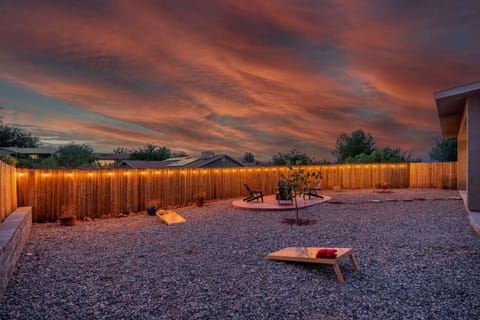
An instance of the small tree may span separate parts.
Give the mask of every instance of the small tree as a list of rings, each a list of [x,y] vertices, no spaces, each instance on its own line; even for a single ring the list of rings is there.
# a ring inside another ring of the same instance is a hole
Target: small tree
[[[399,148],[386,147],[380,150],[376,149],[372,153],[368,155],[364,153],[359,154],[354,157],[349,157],[345,159],[344,163],[391,163],[408,162],[413,161],[412,157],[410,152],[403,151]]]
[[[22,168],[39,169],[40,167],[40,161],[39,159],[23,158],[18,158],[16,162],[16,167],[18,168]]]
[[[78,145],[72,142],[67,145],[62,146],[55,152],[54,156],[60,167],[69,168],[77,168],[86,167],[94,162],[95,158],[93,150],[90,146],[86,144]]]
[[[375,142],[373,138],[369,133],[366,133],[361,129],[354,131],[349,135],[345,133],[340,134],[339,138],[337,140],[335,149],[332,153],[336,156],[337,162],[342,163],[348,158],[353,158],[363,153],[366,155],[370,155],[375,149]]]
[[[20,168],[41,169],[53,169],[58,168],[60,167],[55,157],[51,155],[51,157],[39,159],[23,158],[19,158],[16,162],[16,167]]]
[[[433,147],[429,153],[431,159],[443,162],[457,161],[457,139],[455,138],[442,139],[440,136],[436,141],[436,145]]]
[[[285,192],[292,192],[292,197],[293,195],[296,211],[296,222],[299,226],[301,224],[301,220],[299,218],[298,202],[297,201],[296,196],[302,193],[305,187],[311,184],[313,180],[322,179],[321,171],[315,172],[305,172],[305,170],[301,168],[294,168],[291,166],[289,166],[289,173],[287,176],[282,173],[280,178],[282,179]]]
[[[41,159],[39,165],[40,168],[51,169],[58,168],[59,166],[58,162],[55,157],[49,157],[47,158]]]
[[[17,160],[13,157],[0,155],[0,161],[4,162],[4,163],[9,165],[12,166],[16,166]]]
[[[35,148],[39,146],[39,138],[35,137],[31,133],[26,130],[20,128],[12,127],[0,124],[0,147],[10,147],[31,148]]]
[[[274,165],[280,166],[284,166],[284,165],[288,166],[305,165],[309,165],[313,163],[312,159],[307,155],[305,153],[301,153],[296,150],[297,149],[293,149],[288,153],[286,154],[278,153],[272,157],[272,162],[273,160]]]
[[[164,146],[160,147],[153,144],[147,144],[144,148],[140,148],[132,151],[130,154],[129,159],[134,160],[142,160],[161,161],[170,158],[171,154],[170,149]]]
[[[241,162],[244,163],[251,163],[255,162],[255,158],[253,154],[250,152],[246,152],[241,158]]]
[[[113,151],[114,154],[128,154],[130,153],[129,149],[128,149],[124,147],[116,147],[118,148],[114,148]]]

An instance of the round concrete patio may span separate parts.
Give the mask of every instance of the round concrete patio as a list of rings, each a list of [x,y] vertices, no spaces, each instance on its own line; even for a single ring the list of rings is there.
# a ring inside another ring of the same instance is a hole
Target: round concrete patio
[[[238,199],[233,201],[232,204],[235,207],[244,209],[259,210],[290,210],[295,209],[295,202],[291,202],[282,201],[280,205],[278,201],[277,201],[274,194],[263,196],[264,201],[259,200],[255,200],[250,202],[243,201],[243,199]],[[297,197],[298,208],[303,208],[312,206],[330,200],[331,198],[330,196],[322,195],[323,198],[317,198],[313,197],[310,199],[303,199],[303,197]]]

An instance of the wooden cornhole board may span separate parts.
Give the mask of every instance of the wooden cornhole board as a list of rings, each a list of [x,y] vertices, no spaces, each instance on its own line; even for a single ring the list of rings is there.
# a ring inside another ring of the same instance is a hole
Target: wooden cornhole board
[[[163,222],[168,225],[172,225],[182,223],[187,221],[181,216],[175,212],[171,210],[157,210],[156,214],[159,219]]]
[[[316,258],[316,255],[319,249],[327,249],[320,247],[288,247],[269,254],[265,257],[270,260],[288,261],[299,262],[312,263],[325,264],[332,265],[333,268],[337,277],[338,282],[343,283],[344,279],[339,267],[339,262],[343,259],[348,256],[350,260],[355,271],[359,271],[359,268],[356,262],[354,257],[352,248],[329,248],[332,249],[337,249],[337,258]]]

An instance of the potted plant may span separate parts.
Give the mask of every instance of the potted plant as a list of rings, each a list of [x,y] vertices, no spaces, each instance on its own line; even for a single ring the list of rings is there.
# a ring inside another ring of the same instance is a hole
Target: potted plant
[[[449,187],[449,178],[447,176],[443,176],[441,177],[441,181],[440,188],[443,189],[448,189]]]
[[[150,216],[155,216],[156,214],[157,209],[161,206],[159,206],[159,201],[155,200],[149,200],[147,204],[147,214]]]
[[[206,193],[205,191],[199,190],[193,195],[193,199],[196,206],[199,207],[203,206],[205,201]]]
[[[129,203],[128,202],[125,206],[125,207],[122,213],[125,215],[129,215],[132,211],[133,213],[133,208],[131,204]]]
[[[283,203],[284,201],[288,201],[288,203],[293,203],[293,191],[291,187],[292,186],[287,186],[287,182],[285,180],[284,176],[282,176],[280,181],[278,182],[277,186],[276,199],[279,205]]]
[[[67,205],[62,205],[61,210],[61,214],[59,219],[60,221],[60,225],[63,226],[72,226],[76,225],[77,221],[77,217],[75,211],[75,206],[72,204],[65,204]]]

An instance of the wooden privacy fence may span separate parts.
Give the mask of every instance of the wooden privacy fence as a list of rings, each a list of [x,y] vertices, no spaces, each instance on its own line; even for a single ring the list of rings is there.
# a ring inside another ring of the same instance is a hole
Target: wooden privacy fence
[[[37,170],[17,169],[18,204],[32,206],[34,221],[48,220],[53,221],[59,217],[62,205],[73,204],[79,217],[98,217],[104,214],[144,210],[150,200],[157,200],[162,208],[171,205],[185,205],[191,203],[195,192],[204,190],[207,200],[235,198],[245,195],[243,183],[247,183],[253,188],[263,190],[265,194],[273,194],[282,173],[288,175],[289,169],[284,167],[184,169],[177,168],[159,169],[62,170]],[[406,188],[410,186],[412,167],[414,174],[415,187],[433,187],[442,174],[449,174],[450,181],[456,181],[456,163],[436,164],[423,164],[417,167],[418,163],[403,164],[363,164],[306,166],[302,168],[308,172],[321,171],[323,176],[322,189],[332,189],[335,185],[345,189],[374,188],[378,183],[385,182],[392,188]]]
[[[0,162],[0,222],[4,220],[7,216],[17,208],[17,200],[16,177],[16,168],[8,165],[1,161]]]
[[[410,163],[410,188],[435,188],[443,185],[449,188],[457,188],[457,162],[441,162],[437,163]]]

